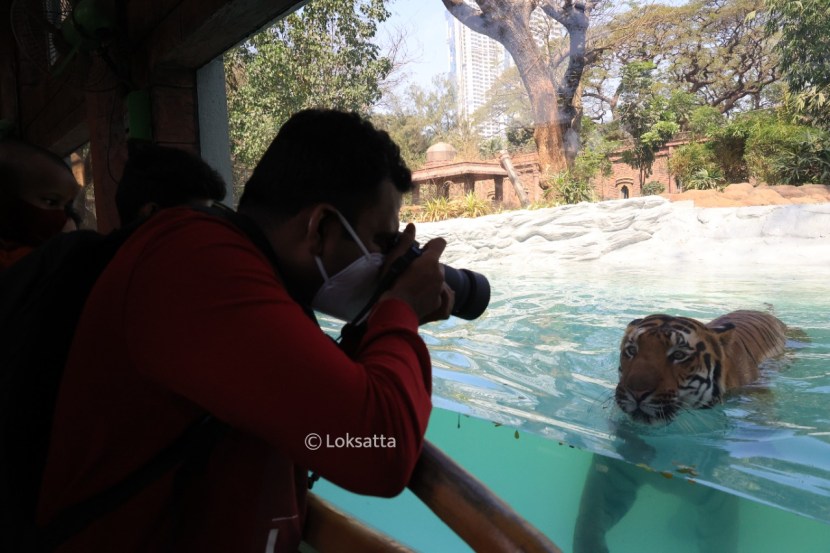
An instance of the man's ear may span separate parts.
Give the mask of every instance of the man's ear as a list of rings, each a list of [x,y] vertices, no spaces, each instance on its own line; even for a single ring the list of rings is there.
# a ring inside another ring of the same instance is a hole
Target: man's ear
[[[138,216],[143,218],[148,217],[158,211],[160,208],[158,204],[154,202],[149,202],[144,204],[139,208],[138,212]]]
[[[336,217],[334,212],[335,208],[329,204],[318,204],[311,208],[308,217],[308,224],[306,234],[304,238],[310,250],[313,255],[320,255],[323,248],[324,237],[331,232],[331,224]]]

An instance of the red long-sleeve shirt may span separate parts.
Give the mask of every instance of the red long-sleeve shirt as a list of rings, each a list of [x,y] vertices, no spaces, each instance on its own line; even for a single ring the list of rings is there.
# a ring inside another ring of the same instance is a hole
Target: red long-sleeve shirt
[[[205,468],[188,481],[184,494],[174,495],[172,473],[152,484],[111,514],[106,515],[62,546],[60,552],[143,552],[168,551],[229,552],[266,551],[266,545],[276,543],[275,551],[295,551],[302,531],[307,469],[357,493],[391,496],[403,490],[419,454],[430,411],[431,367],[427,349],[417,333],[418,318],[408,305],[395,299],[380,303],[369,320],[367,332],[351,360],[330,340],[289,296],[262,253],[228,221],[188,209],[170,209],[155,215],[123,246],[94,287],[79,322],[59,396],[39,510],[40,523],[46,523],[61,510],[117,482],[150,459],[208,411],[233,428],[213,446]]]

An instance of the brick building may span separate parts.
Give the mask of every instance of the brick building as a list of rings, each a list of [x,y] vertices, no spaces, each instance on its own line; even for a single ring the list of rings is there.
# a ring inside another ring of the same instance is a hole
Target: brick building
[[[593,182],[595,191],[598,199],[603,200],[618,199],[641,196],[638,169],[633,168],[622,161],[622,150],[618,150],[609,156],[612,166],[612,174],[606,177],[601,175],[595,178]],[[651,175],[646,178],[646,183],[653,181],[661,183],[664,187],[663,193],[677,193],[681,191],[675,176],[670,173],[668,163],[677,148],[690,142],[685,136],[668,143],[656,153]]]
[[[509,208],[519,207],[520,203],[513,186],[498,159],[475,161],[455,161],[456,150],[447,143],[437,143],[428,150],[426,164],[412,174],[415,187],[413,202],[417,204],[433,195],[439,195],[452,199],[459,199],[472,191],[477,197],[490,200]],[[609,176],[597,176],[593,182],[597,200],[607,200],[642,196],[637,170],[621,161],[622,149],[611,154],[612,172]],[[534,202],[544,200],[544,191],[540,185],[542,179],[537,153],[513,155],[512,161],[529,201]],[[656,181],[664,185],[664,193],[676,193],[681,191],[675,177],[670,173],[668,161],[677,148],[687,143],[687,139],[673,140],[656,153],[651,175],[646,179],[646,183]]]

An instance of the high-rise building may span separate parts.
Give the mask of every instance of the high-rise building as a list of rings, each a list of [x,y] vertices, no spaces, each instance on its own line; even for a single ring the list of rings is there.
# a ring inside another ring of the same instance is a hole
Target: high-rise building
[[[447,12],[449,50],[450,54],[450,77],[456,88],[459,117],[470,120],[475,112],[487,102],[489,90],[510,63],[510,57],[502,44],[486,36],[472,31]],[[503,122],[488,120],[479,124],[478,129],[484,138],[489,138],[504,134]]]
[[[504,71],[513,64],[512,58],[502,44],[484,35],[474,32],[447,12],[448,36],[450,63],[450,79],[455,84],[457,97],[457,108],[460,117],[471,120],[474,113],[488,101],[491,88]],[[540,9],[536,9],[531,16],[531,25],[532,33],[540,48],[549,41],[561,35],[561,27],[543,13]],[[484,138],[504,136],[506,123],[503,119],[491,119],[479,123],[477,128]],[[471,0],[466,1],[473,6]]]

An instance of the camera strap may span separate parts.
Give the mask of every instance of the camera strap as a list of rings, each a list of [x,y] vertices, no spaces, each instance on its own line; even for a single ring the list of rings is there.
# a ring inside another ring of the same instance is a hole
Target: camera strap
[[[394,261],[382,277],[375,290],[372,296],[367,303],[349,324],[358,327],[364,322],[372,308],[377,302],[382,294],[387,291],[410,264],[421,255],[422,251],[418,248],[417,243]]]

